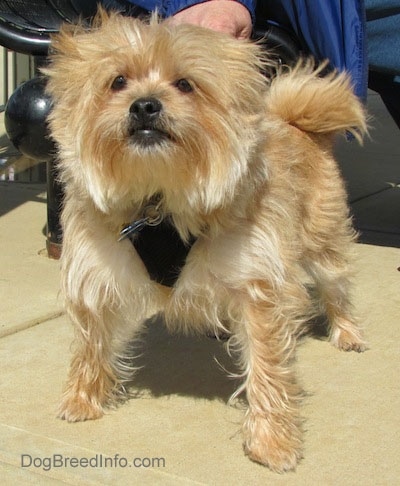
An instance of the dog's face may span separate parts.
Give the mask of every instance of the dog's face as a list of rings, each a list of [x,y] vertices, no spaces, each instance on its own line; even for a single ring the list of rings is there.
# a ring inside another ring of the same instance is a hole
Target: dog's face
[[[55,101],[50,121],[52,134],[60,148],[61,167],[64,179],[87,192],[101,211],[108,212],[115,206],[128,206],[159,192],[176,204],[190,204],[206,211],[224,203],[248,169],[250,154],[256,150],[259,126],[264,114],[264,98],[267,82],[261,72],[260,47],[201,28],[186,26],[173,27],[166,22],[160,23],[154,18],[148,23],[129,18],[101,13],[95,26],[89,31],[82,28],[66,29],[54,39],[52,63],[45,72],[49,76],[48,89]]]

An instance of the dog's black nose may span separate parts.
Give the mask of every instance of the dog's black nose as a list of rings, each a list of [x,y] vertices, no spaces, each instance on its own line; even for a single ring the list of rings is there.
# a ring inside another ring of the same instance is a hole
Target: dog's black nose
[[[144,125],[155,121],[158,117],[162,109],[162,105],[160,101],[155,98],[148,97],[146,98],[140,98],[133,102],[129,110],[132,117],[138,122]]]

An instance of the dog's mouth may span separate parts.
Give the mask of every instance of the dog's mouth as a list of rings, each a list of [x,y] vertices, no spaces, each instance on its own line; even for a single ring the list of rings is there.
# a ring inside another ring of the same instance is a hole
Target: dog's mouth
[[[152,127],[142,127],[138,128],[131,128],[129,135],[130,140],[133,144],[145,147],[148,147],[160,144],[168,140],[171,140],[171,136],[166,132],[158,128]]]

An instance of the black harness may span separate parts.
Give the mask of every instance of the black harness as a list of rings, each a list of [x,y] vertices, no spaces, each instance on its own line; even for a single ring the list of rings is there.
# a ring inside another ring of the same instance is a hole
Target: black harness
[[[155,201],[146,206],[143,210],[141,217],[124,226],[121,231],[119,237],[119,241],[129,238],[141,258],[147,269],[152,280],[167,286],[173,286],[179,276],[181,270],[185,263],[186,258],[196,238],[192,238],[187,244],[182,240],[178,232],[169,217],[164,217],[160,201]]]
[[[166,286],[173,286],[179,276],[181,270],[185,263],[186,258],[196,238],[191,239],[189,243],[183,242],[179,234],[170,220],[167,218],[156,226],[146,226],[135,236],[129,237],[135,248],[145,265],[152,279]]]

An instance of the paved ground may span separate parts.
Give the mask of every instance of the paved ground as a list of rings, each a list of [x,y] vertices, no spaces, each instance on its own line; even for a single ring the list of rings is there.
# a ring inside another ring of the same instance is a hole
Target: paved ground
[[[385,245],[400,247],[400,131],[389,115],[377,94],[370,92],[368,103],[371,118],[370,138],[366,140],[363,147],[359,147],[355,142],[349,143],[345,141],[339,144],[337,152],[343,174],[348,184],[349,199],[351,203],[357,227],[361,230],[361,241],[372,244]]]
[[[363,149],[351,144],[339,145],[338,152],[363,241],[375,244],[356,244],[354,303],[365,327],[370,349],[364,354],[338,352],[323,341],[307,337],[299,348],[296,366],[299,379],[307,393],[303,408],[306,421],[305,456],[295,473],[279,476],[249,461],[243,456],[239,431],[242,411],[225,403],[235,387],[217,364],[214,358],[230,370],[232,366],[222,346],[206,338],[169,336],[157,323],[150,327],[143,340],[142,370],[138,373],[135,388],[138,396],[98,421],[68,424],[55,418],[55,411],[68,367],[72,329],[62,310],[58,295],[58,262],[47,259],[42,253],[45,246],[46,199],[43,184],[0,182],[0,303],[0,475],[2,484],[79,485],[125,484],[290,485],[361,485],[382,486],[398,484],[400,469],[399,313],[400,307],[400,153],[399,134],[375,95],[370,95],[370,105],[374,115],[372,138]]]

